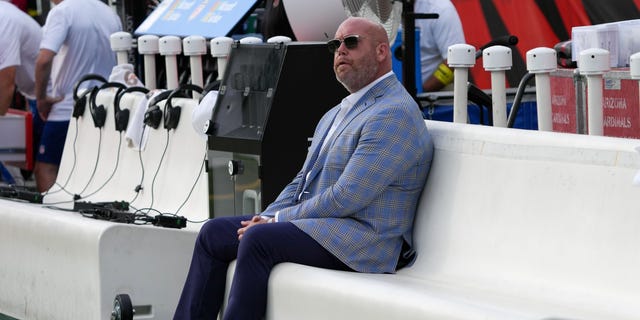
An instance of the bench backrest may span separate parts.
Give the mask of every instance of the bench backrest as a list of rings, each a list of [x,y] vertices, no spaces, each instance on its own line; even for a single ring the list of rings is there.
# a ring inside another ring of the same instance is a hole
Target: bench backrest
[[[630,304],[629,297],[640,297],[640,188],[631,183],[640,166],[640,158],[634,147],[640,146],[640,140],[488,127],[425,120],[436,144],[433,165],[419,205],[414,234],[418,255],[415,265],[400,272],[415,277],[462,280],[469,285],[490,286],[494,289],[520,295],[537,295],[554,294],[567,297],[604,297],[612,306]]]

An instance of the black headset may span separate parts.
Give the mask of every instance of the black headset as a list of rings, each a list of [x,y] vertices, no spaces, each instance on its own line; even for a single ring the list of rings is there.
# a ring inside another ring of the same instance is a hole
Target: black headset
[[[74,118],[78,118],[84,115],[87,99],[86,101],[88,95],[92,94],[94,90],[97,90],[97,85],[91,88],[86,90],[78,97],[78,91],[81,84],[86,81],[95,80],[104,83],[108,82],[105,78],[100,75],[96,74],[86,74],[78,80],[74,86],[73,90],[74,106],[72,114]]]
[[[95,128],[102,128],[105,124],[107,113],[105,106],[101,104],[97,105],[95,100],[99,91],[106,88],[115,88],[124,89],[127,87],[123,84],[118,82],[105,82],[97,89],[92,90],[90,98],[90,111],[94,124]]]
[[[181,106],[172,106],[172,98],[181,93],[183,93],[186,91],[194,91],[202,95],[203,89],[199,86],[191,84],[183,84],[178,88],[172,91],[170,95],[167,98],[167,102],[165,106],[164,119],[164,126],[167,130],[176,129],[178,125],[180,117],[181,111]]]
[[[148,105],[150,106],[147,110],[144,115],[144,121],[143,119],[144,124],[153,128],[154,129],[158,128],[162,120],[162,111],[158,105],[159,102],[168,98],[168,97],[173,91],[167,90],[159,93],[152,97]]]
[[[121,132],[127,129],[130,113],[130,109],[120,109],[120,101],[124,94],[131,92],[140,92],[146,94],[150,91],[144,87],[135,86],[133,87],[129,87],[125,89],[119,89],[117,93],[116,92],[116,97],[114,102],[114,106],[115,126],[116,131]]]

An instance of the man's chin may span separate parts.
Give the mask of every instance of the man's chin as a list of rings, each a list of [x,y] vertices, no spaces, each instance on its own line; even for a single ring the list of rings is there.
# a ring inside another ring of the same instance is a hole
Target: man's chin
[[[342,78],[337,77],[337,80],[342,84],[345,89],[351,93],[355,92],[351,89],[353,89],[352,83],[348,81],[346,81]]]

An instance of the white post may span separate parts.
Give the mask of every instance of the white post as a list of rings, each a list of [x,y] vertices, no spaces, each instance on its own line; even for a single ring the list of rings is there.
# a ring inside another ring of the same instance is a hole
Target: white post
[[[137,42],[138,46],[138,52],[144,56],[144,70],[145,76],[144,80],[146,88],[153,90],[157,88],[156,71],[156,66],[155,55],[159,53],[159,37],[154,35],[146,35],[139,37]]]
[[[128,57],[128,53],[132,47],[132,37],[130,33],[126,32],[117,32],[110,35],[110,44],[111,48],[117,55],[117,65],[125,64],[129,64]]]
[[[248,36],[239,40],[240,43],[243,44],[257,44],[262,43],[262,39],[258,38],[259,37]]]
[[[527,61],[527,68],[530,73],[535,74],[536,92],[536,101],[538,128],[539,131],[553,131],[550,84],[550,73],[557,69],[557,62],[556,51],[550,48],[539,47],[529,50],[526,55]]]
[[[496,45],[483,50],[483,66],[485,70],[491,72],[492,103],[493,125],[497,127],[507,127],[506,88],[505,71],[511,69],[512,65],[512,59],[511,48],[504,46]]]
[[[460,123],[467,123],[468,115],[468,91],[467,87],[468,79],[468,69],[473,67],[475,64],[475,47],[467,44],[456,44],[449,47],[447,60],[450,67],[454,68],[454,99],[453,122]]]
[[[210,41],[211,53],[212,57],[216,58],[218,69],[218,75],[217,80],[222,80],[226,67],[233,39],[229,37],[216,37]]]
[[[198,86],[202,89],[204,87],[203,74],[202,64],[202,60],[201,56],[206,54],[207,50],[205,37],[195,35],[194,36],[190,36],[183,39],[184,55],[190,57],[191,83]],[[194,99],[199,99],[200,95],[195,91],[193,94]]]
[[[288,43],[292,41],[293,40],[289,37],[285,36],[274,36],[268,39],[267,38],[267,43]]]
[[[592,48],[580,51],[578,62],[578,68],[581,74],[587,76],[587,81],[588,135],[603,135],[603,73],[610,70],[609,51],[598,48]]]
[[[176,56],[182,52],[182,46],[181,39],[176,36],[164,36],[159,39],[159,49],[161,55],[165,56],[166,74],[167,85],[167,89],[172,90],[176,89],[178,86],[178,77],[177,58]]]

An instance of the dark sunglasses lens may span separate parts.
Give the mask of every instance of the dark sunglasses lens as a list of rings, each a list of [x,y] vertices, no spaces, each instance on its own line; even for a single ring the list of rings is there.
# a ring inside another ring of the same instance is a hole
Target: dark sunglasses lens
[[[351,36],[344,38],[344,40],[343,40],[346,47],[346,48],[350,49],[354,49],[357,47],[358,41],[358,37],[356,36]]]
[[[327,46],[329,51],[333,53],[339,48],[343,41],[347,49],[353,49],[357,48],[359,37],[354,35],[355,36],[349,36],[344,38],[342,41],[338,39],[334,39],[327,42]]]
[[[332,53],[333,53],[340,47],[341,43],[341,41],[337,39],[334,39],[327,42],[327,44],[328,50]]]

